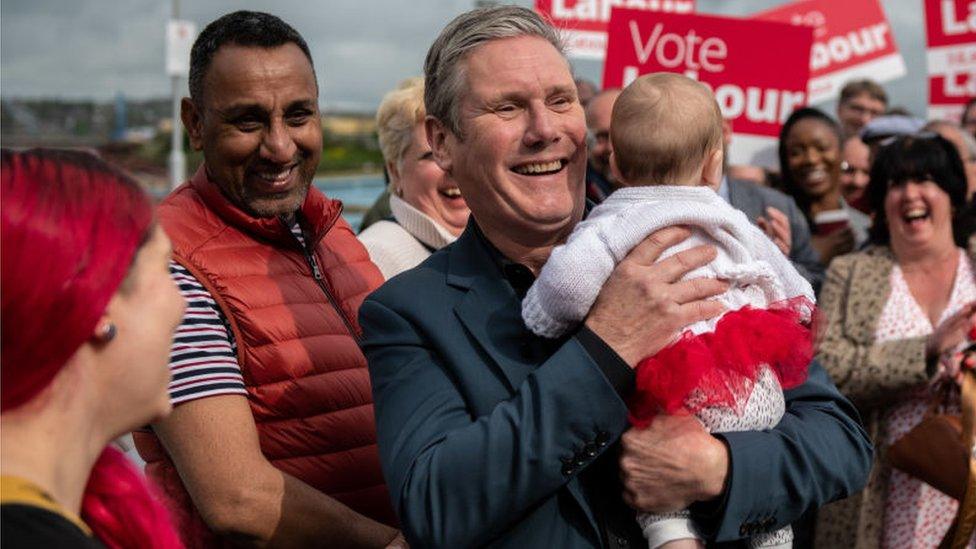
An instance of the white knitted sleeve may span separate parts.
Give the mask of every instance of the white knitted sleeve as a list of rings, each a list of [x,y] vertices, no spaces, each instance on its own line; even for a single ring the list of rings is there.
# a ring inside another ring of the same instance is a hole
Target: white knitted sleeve
[[[601,225],[603,219],[592,219],[578,225],[565,244],[555,248],[523,301],[522,313],[526,326],[536,334],[544,337],[555,338],[567,332],[572,326],[585,318],[596,299],[603,285],[610,275],[618,262],[611,250]]]
[[[643,191],[654,188],[632,188],[619,190],[594,209],[587,219],[577,225],[565,244],[555,248],[523,301],[523,318],[528,328],[538,335],[553,338],[561,336],[586,317],[604,284],[618,263],[639,243],[651,233],[665,225],[667,221],[660,215],[669,205],[660,201],[646,201],[629,199],[628,191]]]

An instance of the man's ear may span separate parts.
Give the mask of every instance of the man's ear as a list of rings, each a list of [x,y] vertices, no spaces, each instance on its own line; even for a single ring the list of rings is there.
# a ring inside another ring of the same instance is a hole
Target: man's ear
[[[712,188],[717,191],[720,188],[723,175],[723,166],[724,154],[722,149],[714,149],[707,155],[703,164],[701,177],[702,183]]]
[[[197,151],[201,151],[203,144],[202,134],[203,118],[203,113],[199,110],[194,102],[190,98],[184,97],[181,102],[181,117],[183,124],[187,131],[191,147]]]
[[[433,158],[438,167],[446,173],[451,174],[452,162],[451,151],[448,143],[449,139],[454,137],[452,132],[446,128],[440,120],[428,115],[425,120],[425,130],[429,146],[430,146]]]

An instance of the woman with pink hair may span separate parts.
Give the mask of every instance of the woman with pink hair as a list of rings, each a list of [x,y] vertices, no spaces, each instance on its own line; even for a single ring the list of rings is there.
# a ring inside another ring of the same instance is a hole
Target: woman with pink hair
[[[107,445],[116,437],[169,413],[167,358],[172,336],[185,306],[168,273],[169,240],[154,222],[150,203],[137,184],[90,154],[67,151],[3,151],[0,166],[2,253],[2,340],[0,372],[0,521],[4,547],[181,547],[164,508],[153,498],[143,479],[121,452]]]

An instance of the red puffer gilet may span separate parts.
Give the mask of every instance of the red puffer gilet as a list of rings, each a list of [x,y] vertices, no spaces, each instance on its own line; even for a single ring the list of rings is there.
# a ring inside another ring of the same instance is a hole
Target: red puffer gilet
[[[371,390],[365,358],[358,346],[359,330],[356,312],[365,296],[381,284],[383,278],[341,215],[341,205],[311,187],[299,215],[307,243],[314,246],[314,254],[306,256],[287,226],[276,218],[254,218],[230,203],[208,177],[202,165],[195,175],[160,204],[157,217],[173,243],[174,259],[189,270],[210,292],[230,323],[263,454],[274,466],[334,498],[360,513],[390,525],[396,521],[382,476],[376,442]],[[137,432],[135,438],[140,453],[147,463],[147,473],[162,489],[187,546],[220,546],[197,514],[169,457],[151,432]]]

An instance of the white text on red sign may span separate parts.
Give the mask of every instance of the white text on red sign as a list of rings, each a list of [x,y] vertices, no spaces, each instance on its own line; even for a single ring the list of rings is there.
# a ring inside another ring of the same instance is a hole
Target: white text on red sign
[[[583,21],[594,21],[605,22],[609,21],[611,8],[615,7],[653,11],[659,11],[675,13],[692,13],[694,9],[694,0],[689,0],[552,0],[552,16],[556,19],[571,19]]]
[[[866,57],[875,52],[885,50],[888,46],[888,34],[890,30],[888,23],[880,23],[842,35],[835,36],[824,42],[815,42],[812,48],[811,59],[811,70],[818,71],[834,63],[846,63],[853,58]]]
[[[683,37],[674,32],[664,33],[664,23],[656,23],[646,41],[641,40],[639,24],[635,21],[630,21],[629,26],[638,61],[645,65],[653,55],[658,64],[669,69],[683,68],[683,72],[697,78],[697,72],[700,68],[710,72],[721,72],[725,66],[716,62],[728,58],[728,47],[724,40],[716,37],[703,38],[697,35],[691,30]],[[672,54],[668,52],[668,45],[673,45]],[[695,48],[700,44],[701,48]]]
[[[661,67],[682,72],[692,78],[699,79],[701,70],[711,73],[719,73],[725,70],[724,60],[729,57],[728,44],[719,37],[703,37],[690,30],[683,36],[673,32],[665,32],[663,23],[655,24],[646,40],[641,36],[639,24],[633,20],[628,23],[636,58],[641,65],[645,65],[652,60]],[[806,95],[803,91],[768,89],[752,86],[743,88],[734,84],[723,84],[712,90],[725,117],[734,119],[744,115],[749,121],[757,123],[775,123],[784,121],[795,108],[805,103]],[[623,86],[628,85],[639,76],[640,72],[637,66],[624,66]]]
[[[976,32],[976,2],[970,2],[967,7],[968,13],[965,19],[961,20],[956,19],[956,12],[953,0],[942,0],[942,26],[944,34],[948,36],[954,36]]]

